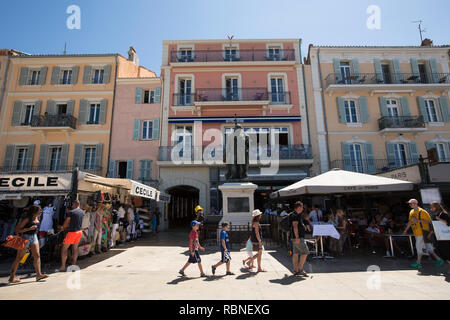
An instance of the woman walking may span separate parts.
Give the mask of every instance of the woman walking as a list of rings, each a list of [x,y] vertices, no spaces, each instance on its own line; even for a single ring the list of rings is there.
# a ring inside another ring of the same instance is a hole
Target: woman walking
[[[450,215],[444,209],[440,203],[436,202],[432,202],[430,205],[433,212],[437,220],[443,223],[448,226],[450,226]],[[448,240],[439,240],[441,241],[437,241],[437,248],[441,258],[446,261],[449,265],[449,270],[448,268],[447,274],[450,274],[450,241]]]
[[[337,225],[336,228],[340,235],[340,239],[339,239],[337,251],[340,256],[343,256],[343,248],[348,236],[347,225],[347,220],[344,212],[342,209],[338,209],[336,213],[336,220]]]
[[[34,266],[36,273],[36,281],[43,280],[49,276],[41,273],[41,266],[39,246],[39,241],[37,235],[39,231],[40,223],[38,217],[42,211],[41,207],[33,205],[29,210],[21,221],[16,227],[14,231],[15,234],[21,234],[22,239],[29,240],[25,248],[17,251],[16,259],[14,261],[12,265],[11,274],[9,279],[9,283],[18,283],[22,281],[15,277],[19,263],[22,258],[25,254],[28,248],[30,248],[34,261]]]
[[[257,272],[266,272],[266,270],[262,269],[261,262],[263,248],[262,237],[262,231],[260,223],[260,218],[261,220],[262,212],[257,209],[252,212],[252,224],[251,239],[253,247],[253,251],[257,251],[257,254],[253,257],[251,261],[255,259],[257,260],[258,268]]]

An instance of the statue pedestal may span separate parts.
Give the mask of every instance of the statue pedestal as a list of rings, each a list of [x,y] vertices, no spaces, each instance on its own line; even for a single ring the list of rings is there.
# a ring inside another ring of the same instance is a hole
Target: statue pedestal
[[[236,182],[234,183],[226,183],[220,186],[219,189],[222,193],[223,203],[223,217],[219,223],[219,227],[222,222],[229,222],[233,225],[246,225],[252,221],[252,212],[254,209],[254,193],[258,186],[249,182]]]

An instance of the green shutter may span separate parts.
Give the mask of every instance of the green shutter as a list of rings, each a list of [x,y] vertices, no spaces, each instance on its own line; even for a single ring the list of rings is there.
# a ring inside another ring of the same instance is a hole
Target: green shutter
[[[33,161],[34,151],[35,147],[34,145],[30,145],[28,148],[27,157],[26,155],[25,162],[25,170],[31,171],[30,170],[32,169]]]
[[[83,82],[85,84],[90,84],[92,80],[91,77],[92,67],[90,66],[86,66],[84,67]]]
[[[432,78],[434,83],[439,83],[440,78],[437,61],[435,58],[433,58],[429,60],[429,64]]]
[[[342,154],[344,165],[344,170],[351,171],[352,171],[352,168],[350,154],[350,144],[345,142],[342,142],[341,144]]]
[[[367,98],[365,97],[359,97],[358,100],[361,118],[361,122],[363,123],[367,123],[370,122],[370,118],[369,114]]]
[[[408,97],[401,97],[400,99],[402,114],[402,116],[409,116],[411,115],[409,106]]]
[[[362,79],[361,78],[360,75],[359,60],[356,58],[355,57],[352,61],[352,66],[353,74],[358,76],[358,80]]]
[[[344,99],[339,97],[337,99],[338,112],[339,120],[340,123],[346,123],[347,121],[346,122],[345,106]]]
[[[134,119],[133,137],[133,140],[140,140],[140,120],[138,119]]]
[[[448,101],[447,97],[439,97],[439,101],[442,115],[442,118],[444,122],[450,122],[450,114]]]
[[[6,148],[3,166],[3,171],[13,171],[13,162],[15,146],[13,145],[7,145]]]
[[[141,88],[136,88],[135,103],[138,104],[142,103],[143,101],[143,89]]]
[[[152,139],[157,140],[159,139],[159,131],[160,119],[158,118],[153,120],[153,128]]]
[[[81,144],[76,144],[75,147],[74,152],[74,156],[73,167],[78,166],[79,168],[83,168],[83,160],[82,162],[83,154],[83,145]]]
[[[156,104],[157,103],[161,102],[161,88],[156,88],[155,91],[155,96],[154,100]]]
[[[22,122],[21,116],[22,114],[22,110],[23,102],[21,101],[16,101],[14,102],[13,113],[11,123],[12,126],[20,126]]]
[[[26,85],[29,83],[27,83],[29,71],[29,68],[25,67],[22,67],[20,72],[19,81],[19,85]]]
[[[115,165],[116,161],[115,160],[111,160],[109,161],[108,176],[110,178],[115,178]]]
[[[51,84],[54,85],[59,84],[60,67],[56,66],[52,68]]]
[[[365,150],[367,162],[367,172],[370,174],[374,174],[376,173],[376,169],[373,151],[372,144],[373,143],[365,143]]]
[[[87,120],[88,112],[88,101],[84,99],[83,98],[80,102],[78,118],[78,123],[81,124],[86,124]]]
[[[428,116],[426,110],[425,103],[425,99],[422,97],[417,97],[417,100],[420,114],[423,116],[424,122],[429,122]]]
[[[410,153],[411,163],[409,164],[413,164],[418,163],[419,157],[417,148],[417,144],[415,142],[411,142],[409,143]]]
[[[70,101],[67,101],[67,114],[69,115],[73,115],[74,109],[74,102],[76,101],[72,100],[68,100]]]
[[[383,73],[381,64],[381,60],[379,59],[374,59],[374,65],[377,81],[382,82],[383,80]]]
[[[44,85],[46,81],[47,69],[49,68],[45,67],[41,67],[40,71],[39,80],[39,85]]]
[[[338,81],[342,81],[342,77],[340,69],[340,59],[334,58],[333,61],[334,71],[335,75],[335,79]]]
[[[387,109],[387,99],[383,97],[379,97],[380,112],[382,117],[386,117],[389,116]]]
[[[419,84],[421,82],[419,68],[417,59],[413,58],[410,59],[411,63],[412,71],[413,75],[418,77],[419,81],[418,79]]]
[[[94,170],[96,171],[100,171],[102,167],[102,158],[103,148],[103,144],[98,144],[96,145],[95,162],[95,166]]]
[[[41,144],[40,147],[38,163],[38,171],[47,171],[49,168],[49,160],[48,156],[49,150],[49,145],[47,144]]]
[[[425,146],[426,144],[426,149],[429,150],[436,147],[436,144],[430,141],[426,141]]]
[[[150,160],[147,160],[147,180],[151,180],[152,178],[152,162],[154,161]]]
[[[42,102],[41,100],[36,100],[38,101],[35,101],[34,111],[33,112],[33,116],[39,116],[40,114]]]
[[[387,154],[389,162],[389,168],[391,169],[397,167],[398,167],[394,149],[394,143],[390,142],[386,142],[386,146]]]
[[[69,146],[68,144],[64,144],[60,147],[62,148],[61,155],[61,170],[69,171],[67,167],[68,159],[68,150]]]
[[[56,104],[55,100],[48,100],[47,103],[46,107],[46,111],[48,114],[49,115],[57,115]]]
[[[127,169],[126,178],[129,179],[133,179],[133,168],[134,160],[127,160]]]
[[[402,78],[401,71],[400,63],[398,59],[393,59],[392,62],[394,73],[394,83],[400,83]]]
[[[139,179],[141,180],[145,180],[146,161],[147,160],[140,160],[139,163]]]
[[[107,105],[107,101],[106,99],[102,99],[100,103],[100,111],[99,120],[99,124],[104,124],[106,123]]]
[[[111,65],[107,65],[104,67],[104,71],[103,82],[104,84],[108,84],[110,82],[111,70]]]
[[[73,84],[77,84],[79,71],[79,66],[74,66],[72,69],[72,78],[71,83]]]

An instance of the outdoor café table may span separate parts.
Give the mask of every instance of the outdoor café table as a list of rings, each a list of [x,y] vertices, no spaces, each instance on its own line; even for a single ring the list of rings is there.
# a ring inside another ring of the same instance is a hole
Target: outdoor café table
[[[414,249],[413,245],[412,238],[414,235],[410,234],[390,234],[386,233],[385,236],[387,236],[389,238],[389,242],[391,250],[391,257],[394,258],[395,256],[393,245],[393,237],[408,237],[411,251],[411,257],[415,256],[414,255]]]
[[[324,255],[323,244],[323,237],[326,236],[330,236],[336,239],[340,239],[340,235],[334,226],[335,225],[323,223],[318,222],[320,223],[312,223],[313,229],[313,237],[320,237],[321,251],[321,256],[315,257],[316,258],[324,258],[333,259],[333,257]]]

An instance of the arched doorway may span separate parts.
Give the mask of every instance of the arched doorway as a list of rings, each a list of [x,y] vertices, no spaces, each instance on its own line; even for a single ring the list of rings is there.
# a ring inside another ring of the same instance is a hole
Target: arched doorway
[[[194,209],[199,203],[199,189],[191,186],[185,185],[180,185],[169,188],[166,192],[171,195],[171,199],[169,204],[168,213],[168,220],[170,229],[178,228],[189,229],[190,227],[190,223],[194,218]]]

